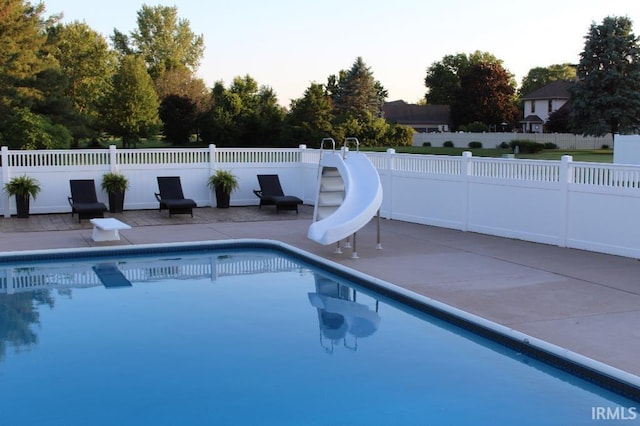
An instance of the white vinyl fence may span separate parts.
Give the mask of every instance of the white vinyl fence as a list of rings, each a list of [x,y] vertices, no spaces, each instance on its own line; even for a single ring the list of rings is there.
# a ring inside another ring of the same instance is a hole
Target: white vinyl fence
[[[567,155],[560,161],[548,161],[474,157],[467,151],[461,157],[400,154],[391,149],[384,153],[367,153],[379,172],[384,193],[381,215],[386,218],[593,251],[640,258],[640,232],[637,225],[637,216],[640,211],[640,166],[629,165],[575,162]],[[69,179],[86,178],[95,179],[100,201],[107,203],[107,195],[100,190],[101,175],[106,172],[117,170],[129,178],[130,184],[125,200],[125,209],[155,209],[158,205],[153,194],[157,191],[156,176],[180,176],[185,194],[203,207],[216,205],[214,194],[206,185],[207,178],[218,168],[232,171],[239,179],[240,189],[232,194],[231,205],[256,205],[259,201],[251,191],[258,187],[256,174],[278,174],[285,192],[302,198],[306,204],[314,204],[320,151],[304,147],[289,149],[220,149],[213,146],[201,149],[181,149],[117,150],[113,147],[101,150],[49,151],[11,151],[2,147],[2,184],[15,175],[27,174],[41,181],[42,191],[30,208],[33,214],[68,212]],[[15,210],[14,201],[3,195],[0,204],[6,220]]]
[[[484,148],[495,148],[504,142],[508,143],[513,140],[528,140],[540,143],[553,143],[560,149],[599,149],[606,145],[613,150],[614,144],[613,138],[611,134],[601,137],[596,137],[562,133],[524,133],[502,132],[470,133],[447,133],[415,133],[413,137],[412,146],[423,146],[423,144],[428,142],[434,147],[442,147],[445,142],[451,142],[455,147],[462,148],[467,148],[470,142],[480,142]]]

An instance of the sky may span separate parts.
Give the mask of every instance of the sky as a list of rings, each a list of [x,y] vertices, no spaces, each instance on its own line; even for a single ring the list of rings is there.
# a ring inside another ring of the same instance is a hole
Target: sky
[[[428,67],[448,55],[478,51],[491,53],[503,62],[503,67],[513,74],[519,85],[531,68],[564,63],[577,63],[584,46],[584,38],[593,22],[600,24],[606,16],[628,16],[633,22],[635,36],[640,35],[640,3],[636,0],[539,0],[531,2],[519,0],[451,0],[435,2],[412,0],[313,0],[252,0],[236,1],[200,0],[147,1],[125,0],[89,1],[84,0],[40,0],[46,7],[45,16],[63,13],[63,23],[81,21],[108,38],[115,28],[127,35],[137,28],[137,12],[144,6],[177,6],[179,18],[187,20],[193,32],[204,37],[205,52],[197,73],[209,87],[221,80],[228,88],[234,77],[249,75],[261,85],[272,87],[282,106],[289,106],[291,100],[301,98],[311,83],[326,83],[329,76],[351,68],[357,57],[361,57],[388,93],[387,102],[401,99],[411,103],[418,102],[426,93],[424,81]]]

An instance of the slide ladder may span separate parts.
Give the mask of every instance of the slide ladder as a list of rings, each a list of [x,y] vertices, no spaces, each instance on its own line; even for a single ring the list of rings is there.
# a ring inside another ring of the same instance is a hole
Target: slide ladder
[[[324,245],[336,243],[353,235],[355,244],[355,233],[369,222],[377,214],[382,202],[382,188],[377,170],[363,152],[359,152],[359,141],[355,138],[347,138],[341,151],[335,151],[335,142],[330,137],[322,140],[318,177],[318,191],[314,211],[313,222],[308,231],[308,238]],[[347,145],[348,141],[355,141],[357,148],[356,152],[349,152]],[[332,151],[324,151],[324,144],[329,140],[333,146]],[[357,256],[354,246],[354,258]]]
[[[320,174],[320,184],[317,202],[317,206],[314,219],[316,221],[324,219],[332,214],[337,210],[344,200],[345,194],[345,189],[344,182],[337,167],[322,167]]]

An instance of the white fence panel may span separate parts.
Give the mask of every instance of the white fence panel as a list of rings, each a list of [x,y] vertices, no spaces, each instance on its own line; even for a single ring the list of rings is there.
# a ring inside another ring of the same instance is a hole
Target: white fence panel
[[[482,179],[472,179],[469,191],[469,207],[468,230],[481,233],[536,242],[559,245],[561,241],[561,210],[555,206],[560,206],[561,195],[557,185],[539,184],[519,185],[499,183],[494,180]]]
[[[467,153],[460,157],[398,154],[392,148],[385,153],[366,153],[379,172],[383,188],[382,215],[386,218],[487,234],[640,258],[640,228],[636,225],[640,202],[640,166],[619,164],[575,163],[566,155],[562,161],[544,161],[486,158],[476,158]],[[317,192],[320,151],[307,149],[303,146],[297,149],[221,149],[212,146],[202,149],[154,150],[115,150],[41,151],[11,151],[2,147],[2,185],[12,177],[26,173],[41,181],[42,191],[30,207],[33,214],[69,212],[69,179],[95,179],[99,201],[107,202],[107,194],[100,189],[101,176],[106,172],[117,170],[129,177],[130,185],[125,198],[125,209],[154,209],[159,207],[153,193],[157,191],[156,176],[180,176],[185,196],[192,198],[202,207],[215,206],[215,195],[206,185],[209,176],[217,169],[229,170],[239,178],[239,189],[232,194],[231,204],[235,206],[259,204],[252,190],[259,188],[256,176],[260,174],[278,174],[285,192],[300,197],[308,204],[314,204]],[[6,217],[15,212],[14,200],[1,196],[0,207]]]
[[[390,204],[391,218],[410,222],[463,230],[466,226],[465,189],[466,183],[461,176],[422,175],[414,172],[400,172],[396,171],[393,175],[389,192],[383,188],[385,198],[388,194],[392,194]]]
[[[626,190],[612,191],[602,191],[582,185],[571,185],[567,216],[567,239],[566,246],[574,248],[635,258],[640,258],[640,228],[637,224],[640,210],[640,197],[636,189],[632,195]]]

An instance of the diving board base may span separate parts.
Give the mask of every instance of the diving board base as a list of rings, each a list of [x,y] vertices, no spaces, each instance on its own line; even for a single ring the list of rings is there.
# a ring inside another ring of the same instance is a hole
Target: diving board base
[[[89,220],[94,226],[92,236],[93,241],[99,242],[104,241],[115,241],[120,240],[119,230],[131,229],[131,226],[113,218],[97,218]]]

